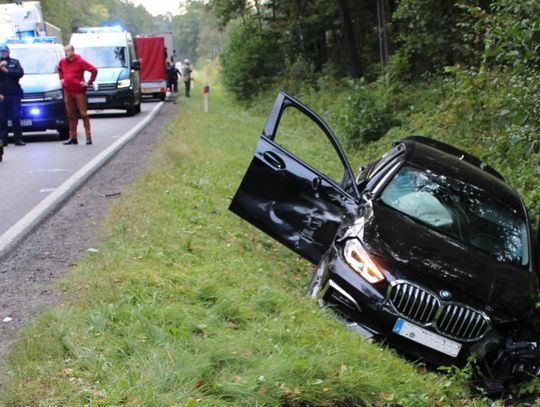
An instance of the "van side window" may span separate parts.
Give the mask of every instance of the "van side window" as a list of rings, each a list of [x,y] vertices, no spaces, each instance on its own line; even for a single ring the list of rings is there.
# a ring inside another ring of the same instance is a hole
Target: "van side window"
[[[129,61],[130,65],[134,60],[138,60],[138,57],[135,46],[133,41],[129,41],[128,43],[129,53]]]

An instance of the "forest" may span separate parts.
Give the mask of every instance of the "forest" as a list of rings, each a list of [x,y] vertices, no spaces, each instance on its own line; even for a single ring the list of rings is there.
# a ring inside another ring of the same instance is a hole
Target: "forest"
[[[264,95],[275,95],[277,89],[283,89],[296,96],[322,114],[343,141],[361,154],[371,150],[383,151],[394,139],[412,134],[420,134],[451,143],[475,154],[499,169],[524,197],[532,216],[540,215],[540,119],[540,102],[537,95],[540,89],[540,19],[540,3],[536,0],[320,0],[304,1],[274,0],[212,0],[209,6],[227,34],[220,60],[222,82],[237,99],[252,105],[271,102]]]

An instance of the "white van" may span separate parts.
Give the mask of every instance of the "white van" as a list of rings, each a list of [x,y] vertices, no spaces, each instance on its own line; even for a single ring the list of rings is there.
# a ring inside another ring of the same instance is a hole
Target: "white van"
[[[77,33],[72,34],[70,44],[74,46],[75,52],[98,69],[98,75],[93,87],[89,88],[87,92],[88,109],[124,109],[131,116],[141,111],[140,70],[140,65],[134,41],[130,33],[119,27],[86,27],[79,29]]]

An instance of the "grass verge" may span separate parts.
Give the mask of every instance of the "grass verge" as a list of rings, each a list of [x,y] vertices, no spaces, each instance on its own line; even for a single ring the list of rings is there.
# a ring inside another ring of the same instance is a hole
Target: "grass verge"
[[[103,240],[98,253],[89,254],[59,285],[65,292],[65,303],[40,315],[21,335],[8,356],[6,381],[1,391],[2,404],[13,406],[101,406],[124,405],[167,406],[326,406],[402,405],[415,406],[478,405],[458,379],[426,373],[422,367],[404,361],[391,351],[368,343],[343,328],[332,316],[307,299],[304,292],[312,267],[227,211],[228,204],[247,167],[266,117],[242,110],[215,85],[211,94],[211,113],[203,113],[201,93],[196,89],[191,100],[181,99],[179,115],[169,126],[152,158],[149,171],[112,208],[102,232]]]

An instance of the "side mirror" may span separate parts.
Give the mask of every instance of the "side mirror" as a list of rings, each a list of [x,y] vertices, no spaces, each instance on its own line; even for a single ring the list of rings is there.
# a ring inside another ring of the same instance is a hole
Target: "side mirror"
[[[133,60],[131,64],[131,68],[134,70],[140,71],[139,70],[141,69],[141,65],[139,60]]]

